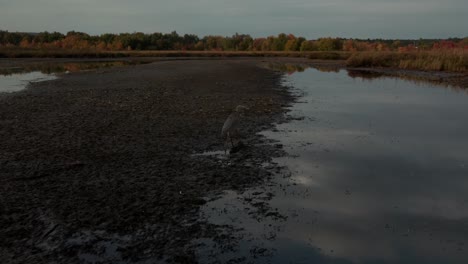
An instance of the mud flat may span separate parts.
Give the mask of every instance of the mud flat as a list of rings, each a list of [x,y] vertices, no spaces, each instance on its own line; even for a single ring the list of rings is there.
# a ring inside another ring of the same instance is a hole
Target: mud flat
[[[102,69],[61,75],[59,79],[31,84],[26,90],[0,94],[0,227],[0,256],[4,263],[34,263],[55,262],[60,263],[97,262],[112,263],[150,261],[196,262],[189,242],[195,238],[219,236],[217,228],[198,219],[198,208],[210,197],[226,189],[239,190],[263,183],[271,173],[260,165],[283,153],[280,147],[269,144],[268,139],[256,134],[284,118],[285,107],[293,101],[293,96],[280,83],[281,73],[266,68],[267,61],[263,59],[238,59],[164,61],[134,66]],[[193,155],[199,153],[224,150],[220,130],[225,119],[239,103],[250,108],[241,125],[247,147],[223,160],[207,155]]]
[[[186,60],[179,58],[175,60],[159,60],[152,63],[63,74],[58,79],[31,84],[28,88],[19,92],[0,94],[0,248],[0,258],[6,263],[153,263],[163,262],[188,263],[197,262],[195,239],[209,238],[228,248],[235,243],[232,236],[237,230],[208,223],[199,218],[200,207],[226,190],[242,191],[250,187],[265,185],[271,175],[281,170],[277,164],[271,163],[272,158],[285,155],[282,146],[257,133],[273,128],[272,124],[288,121],[287,108],[297,99],[281,81],[284,71],[294,71],[311,65],[326,71],[344,68],[344,62],[314,62],[304,59],[270,58]],[[224,155],[224,145],[219,133],[226,118],[239,103],[250,107],[240,126],[246,147],[231,155]],[[282,218],[266,203],[249,205],[257,208],[257,213]],[[17,67],[41,60],[2,60],[0,66]],[[437,81],[451,83],[449,76],[442,75]]]

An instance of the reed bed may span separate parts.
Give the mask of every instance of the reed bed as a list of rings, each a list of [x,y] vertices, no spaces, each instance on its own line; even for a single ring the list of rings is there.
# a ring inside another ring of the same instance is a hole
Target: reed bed
[[[367,67],[371,68],[380,67],[386,67],[417,70],[434,71],[440,71],[463,72],[468,71],[468,50],[458,50],[446,50],[424,51],[402,52],[358,52],[351,55],[345,64],[349,67]]]

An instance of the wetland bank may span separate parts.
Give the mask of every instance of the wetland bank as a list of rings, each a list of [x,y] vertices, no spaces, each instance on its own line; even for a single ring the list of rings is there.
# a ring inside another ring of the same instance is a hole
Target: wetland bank
[[[1,172],[1,256],[7,263],[78,262],[104,261],[109,263],[151,261],[195,262],[193,250],[189,246],[191,240],[198,237],[213,237],[227,239],[218,232],[218,227],[205,223],[198,218],[198,207],[206,202],[205,196],[227,189],[240,190],[263,182],[269,173],[258,164],[270,161],[271,156],[278,155],[281,150],[267,144],[268,140],[255,133],[270,128],[272,122],[281,119],[285,106],[292,102],[292,97],[280,84],[281,74],[258,66],[259,60],[209,60],[165,61],[129,67],[102,68],[91,71],[66,74],[55,80],[34,83],[24,90],[14,93],[4,93],[0,96]],[[219,135],[224,120],[238,104],[249,106],[250,110],[241,129],[246,132],[248,146],[243,154],[233,155],[228,162],[223,163],[207,158],[192,158],[192,154],[210,150],[223,150],[223,143]]]
[[[152,63],[122,67],[98,68],[61,75],[58,79],[34,83],[24,90],[0,94],[0,157],[1,229],[0,254],[7,263],[65,262],[70,263],[225,263],[274,263],[315,261],[320,263],[397,262],[429,260],[424,251],[431,249],[431,259],[461,264],[466,255],[466,197],[458,186],[464,186],[465,161],[460,151],[467,144],[461,132],[466,131],[461,118],[467,96],[463,89],[438,87],[422,81],[419,88],[408,81],[388,79],[344,71],[342,62],[315,62],[304,59],[250,59],[158,60]],[[220,131],[225,119],[239,103],[249,107],[241,126],[246,147],[234,154],[224,155]],[[457,80],[458,76],[440,74],[433,82]],[[439,121],[445,125],[431,132],[422,130],[436,127]],[[422,79],[424,73],[406,74]],[[384,185],[389,187],[387,192],[377,192]],[[448,104],[437,103],[440,97]]]

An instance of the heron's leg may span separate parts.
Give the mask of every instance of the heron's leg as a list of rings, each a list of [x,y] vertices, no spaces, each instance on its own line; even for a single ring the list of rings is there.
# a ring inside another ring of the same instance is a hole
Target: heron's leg
[[[228,139],[226,138],[228,137],[224,138],[223,142],[223,146],[225,154],[227,153],[227,143],[228,145],[227,141]]]
[[[234,147],[234,145],[231,134],[229,132],[228,134],[229,138],[232,146],[233,149]]]
[[[225,140],[225,144],[224,147],[225,145],[225,149],[226,153],[230,148],[229,145],[229,133],[227,133],[227,136]]]

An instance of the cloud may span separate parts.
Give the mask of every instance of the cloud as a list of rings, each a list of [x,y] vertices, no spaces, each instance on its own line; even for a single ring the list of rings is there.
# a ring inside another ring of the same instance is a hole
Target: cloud
[[[202,35],[213,34],[229,35],[236,32],[253,34],[257,36],[263,36],[285,32],[311,37],[329,36],[405,38],[463,36],[468,35],[468,29],[462,25],[468,24],[468,5],[466,1],[458,0],[437,1],[433,0],[388,1],[378,0],[334,0],[328,1],[310,0],[296,0],[292,1],[276,0],[237,1],[217,0],[184,1],[180,0],[166,1],[158,1],[142,0],[138,1],[118,0],[113,1],[109,0],[94,1],[86,0],[0,0],[0,24],[6,29],[12,31],[35,31],[52,30],[65,31],[72,29],[93,33],[133,31],[159,31],[168,32],[175,30],[184,33],[193,33]]]

